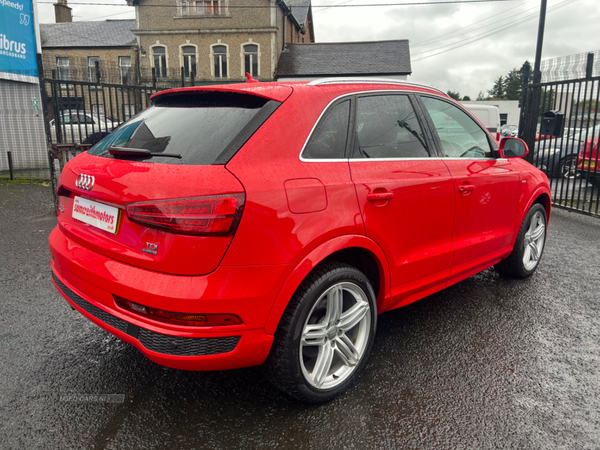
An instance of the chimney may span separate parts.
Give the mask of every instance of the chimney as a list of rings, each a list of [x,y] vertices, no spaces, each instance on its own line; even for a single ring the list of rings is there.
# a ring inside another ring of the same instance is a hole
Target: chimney
[[[67,4],[67,0],[57,0],[57,3],[53,4],[55,11],[55,22],[57,23],[68,22],[72,22],[72,16],[71,9]]]

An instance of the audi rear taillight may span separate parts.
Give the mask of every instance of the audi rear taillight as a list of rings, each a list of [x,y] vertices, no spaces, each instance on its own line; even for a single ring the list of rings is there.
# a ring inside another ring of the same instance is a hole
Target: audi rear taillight
[[[128,311],[159,321],[176,325],[193,326],[222,326],[242,324],[242,321],[237,315],[224,313],[210,314],[184,313],[168,311],[150,307],[133,302],[121,297],[114,295],[114,299],[118,306]]]
[[[160,200],[134,203],[126,205],[127,217],[133,222],[150,227],[164,229],[175,233],[199,235],[231,235],[235,233],[241,217],[245,200],[245,195],[241,193],[181,199]]]

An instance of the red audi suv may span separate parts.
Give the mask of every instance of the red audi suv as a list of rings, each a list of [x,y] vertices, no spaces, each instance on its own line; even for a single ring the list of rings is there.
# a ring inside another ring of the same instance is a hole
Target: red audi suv
[[[65,166],[57,190],[59,201],[58,224],[49,237],[54,284],[71,306],[91,321],[134,346],[155,363],[183,370],[218,370],[261,365],[275,385],[304,402],[328,401],[348,389],[365,365],[373,346],[378,314],[409,304],[494,265],[501,274],[522,278],[533,274],[542,256],[550,210],[550,190],[546,176],[523,159],[528,150],[517,138],[504,138],[500,145],[466,109],[435,89],[405,82],[370,79],[360,80],[324,79],[306,83],[254,83],[174,89],[154,94],[152,105]]]

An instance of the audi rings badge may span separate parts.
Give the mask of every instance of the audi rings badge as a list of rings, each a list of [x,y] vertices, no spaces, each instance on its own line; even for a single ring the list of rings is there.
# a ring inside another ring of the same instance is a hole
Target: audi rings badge
[[[76,187],[90,191],[91,191],[94,185],[95,179],[95,177],[93,176],[88,175],[84,174],[79,174],[77,178],[75,183]]]

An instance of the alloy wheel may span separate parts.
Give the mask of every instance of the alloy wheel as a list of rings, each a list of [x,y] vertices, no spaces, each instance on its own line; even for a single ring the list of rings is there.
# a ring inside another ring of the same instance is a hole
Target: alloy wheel
[[[545,241],[545,220],[541,211],[536,211],[531,218],[528,229],[524,238],[524,244],[523,263],[526,270],[531,270],[536,267],[541,257]]]
[[[300,343],[300,361],[303,374],[308,383],[319,389],[330,389],[339,386],[352,374],[363,357],[369,340],[371,324],[371,311],[368,297],[361,287],[351,282],[340,282],[327,289],[319,298],[311,310],[303,327]]]

